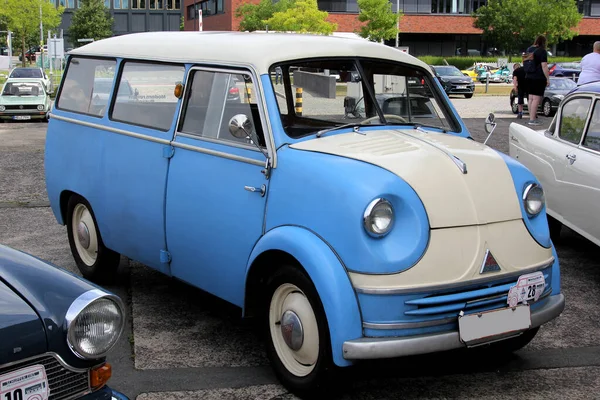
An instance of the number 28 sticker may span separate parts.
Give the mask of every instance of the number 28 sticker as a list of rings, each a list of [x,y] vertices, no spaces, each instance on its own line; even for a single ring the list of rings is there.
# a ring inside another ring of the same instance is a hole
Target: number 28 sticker
[[[529,302],[530,300],[537,301],[545,289],[546,283],[542,272],[540,271],[531,274],[521,275],[516,284],[509,289],[507,302],[510,307],[514,307],[521,303]]]

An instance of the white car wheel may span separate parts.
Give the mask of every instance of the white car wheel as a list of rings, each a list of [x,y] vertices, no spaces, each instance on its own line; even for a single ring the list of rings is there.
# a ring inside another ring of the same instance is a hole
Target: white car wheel
[[[98,239],[96,233],[96,227],[90,212],[86,206],[80,203],[74,207],[72,218],[72,230],[76,233],[74,236],[74,240],[77,251],[82,261],[87,265],[91,267],[96,262],[98,249]]]

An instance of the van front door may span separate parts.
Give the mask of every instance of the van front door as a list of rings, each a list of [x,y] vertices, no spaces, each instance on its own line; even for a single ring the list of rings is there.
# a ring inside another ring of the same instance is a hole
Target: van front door
[[[243,114],[247,116],[259,137],[263,138],[262,128],[256,104],[248,100],[246,89],[251,83],[250,75],[226,71],[191,69],[177,134],[173,142],[174,152],[170,165],[166,197],[166,222],[167,244],[171,257],[171,269],[172,275],[241,307],[243,301],[245,270],[250,253],[263,232],[263,227],[268,181],[262,172],[266,159],[262,152],[245,138],[239,139],[229,133],[229,121],[234,115]]]

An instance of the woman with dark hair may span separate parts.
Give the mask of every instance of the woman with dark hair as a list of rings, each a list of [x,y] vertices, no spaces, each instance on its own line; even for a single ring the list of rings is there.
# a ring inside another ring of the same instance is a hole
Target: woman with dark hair
[[[545,89],[549,84],[549,72],[547,62],[546,37],[540,34],[536,39],[533,45],[529,47],[523,57],[523,66],[526,73],[525,78],[528,94],[529,125],[542,125],[537,119],[537,110],[545,91]]]

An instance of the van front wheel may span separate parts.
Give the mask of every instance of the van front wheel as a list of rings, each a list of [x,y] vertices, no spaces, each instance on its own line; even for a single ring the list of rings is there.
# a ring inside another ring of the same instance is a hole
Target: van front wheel
[[[105,247],[99,232],[94,214],[88,202],[80,196],[74,194],[68,201],[67,227],[69,243],[75,261],[80,271],[85,278],[96,283],[108,283],[113,281],[116,276],[120,258],[119,254]]]
[[[266,310],[267,355],[278,378],[290,390],[299,394],[308,394],[313,392],[317,389],[326,389],[326,382],[332,375],[333,368],[329,336],[329,331],[323,307],[313,284],[303,272],[296,268],[286,266],[279,270],[268,286],[264,306]]]

